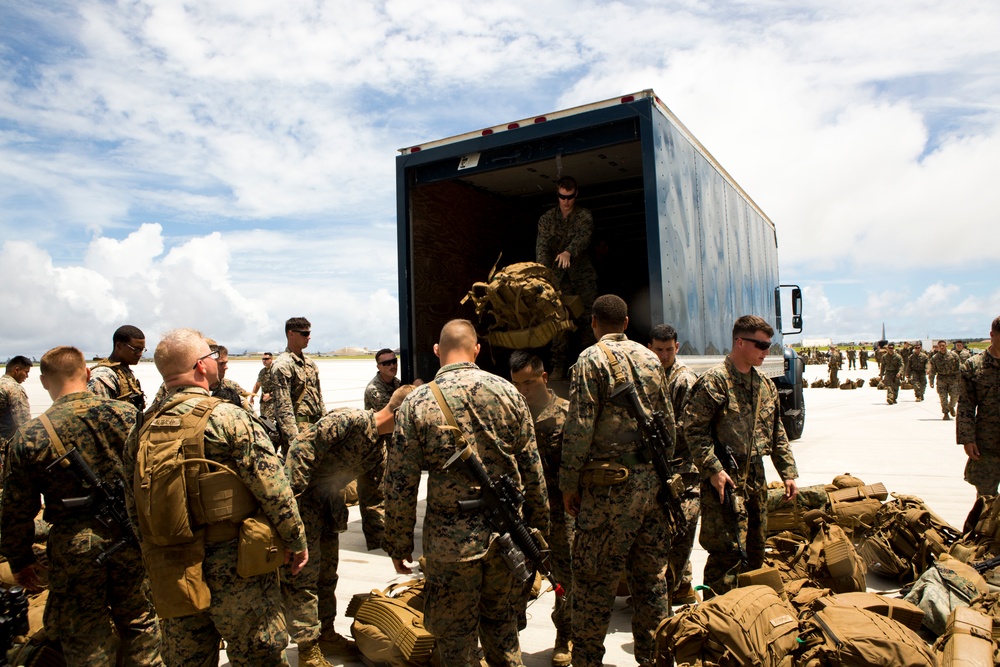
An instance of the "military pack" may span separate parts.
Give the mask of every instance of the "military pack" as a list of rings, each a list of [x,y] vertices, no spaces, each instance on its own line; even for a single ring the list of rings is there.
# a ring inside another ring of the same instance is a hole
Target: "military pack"
[[[383,591],[373,589],[370,594],[355,595],[347,609],[347,616],[355,618],[351,626],[351,633],[367,664],[394,667],[407,667],[430,664],[435,639],[423,626],[424,580],[413,580],[390,586]]]
[[[937,663],[931,650],[917,633],[896,621],[869,610],[850,606],[833,605],[823,608],[802,622],[803,630],[798,639],[801,644],[797,665],[804,667],[935,667]]]

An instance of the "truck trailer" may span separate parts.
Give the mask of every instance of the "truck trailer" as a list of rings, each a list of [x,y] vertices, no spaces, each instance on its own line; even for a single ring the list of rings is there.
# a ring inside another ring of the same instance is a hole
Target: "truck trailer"
[[[677,329],[681,360],[699,373],[720,362],[731,347],[731,326],[738,316],[754,313],[771,323],[776,331],[772,350],[760,371],[775,381],[782,398],[783,420],[790,439],[800,438],[804,424],[802,360],[782,342],[782,334],[801,332],[802,290],[779,282],[776,229],[772,221],[651,90],[524,119],[400,149],[396,161],[401,377],[431,379],[439,366],[432,349],[443,323],[458,316],[477,321],[473,305],[461,302],[474,283],[486,280],[493,266],[534,260],[538,217],[556,205],[556,180],[572,175],[579,183],[577,205],[591,210],[595,222],[590,254],[598,275],[598,294],[615,293],[629,306],[629,338],[646,344],[651,326],[667,322]],[[477,364],[505,376],[509,351],[485,346]],[[783,301],[791,322],[783,328]]]

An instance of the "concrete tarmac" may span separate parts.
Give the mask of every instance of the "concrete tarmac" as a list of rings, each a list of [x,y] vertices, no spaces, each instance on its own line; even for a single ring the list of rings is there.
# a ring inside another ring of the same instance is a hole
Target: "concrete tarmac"
[[[960,528],[975,498],[975,489],[963,481],[964,452],[955,442],[955,420],[943,421],[936,390],[928,388],[924,401],[917,404],[912,391],[901,391],[897,405],[887,405],[884,392],[868,386],[867,379],[878,373],[873,362],[867,371],[840,371],[840,379],[866,379],[866,385],[858,390],[806,389],[806,422],[803,437],[792,445],[800,473],[799,486],[829,483],[835,475],[848,472],[870,483],[883,482],[890,491],[917,495],[952,525]],[[363,593],[408,578],[395,575],[389,558],[382,550],[366,551],[358,510],[351,507],[349,530],[341,536],[338,605],[342,615],[353,593]],[[361,407],[364,387],[376,372],[374,360],[319,360],[321,379],[327,409],[343,406]],[[554,593],[548,592],[528,609],[528,627],[519,635],[526,667],[548,667],[555,633],[550,618]],[[625,667],[635,663],[627,598],[619,597],[615,603],[607,638],[605,664]],[[253,386],[261,362],[231,360],[229,376],[248,389]],[[26,384],[34,416],[50,404],[37,381],[37,366]],[[135,370],[148,397],[154,395],[160,379],[151,363],[141,363]],[[700,584],[706,555],[696,543],[692,558],[696,584]],[[893,590],[896,584],[869,575],[869,589],[875,591]],[[806,381],[827,377],[826,366],[806,366]],[[342,616],[336,622],[339,633],[350,636],[350,619]],[[297,665],[297,651],[293,645],[288,650],[291,665]],[[768,480],[778,477],[767,461]],[[362,665],[358,662],[340,662],[330,657],[332,664]],[[422,513],[418,513],[417,538],[419,542]]]

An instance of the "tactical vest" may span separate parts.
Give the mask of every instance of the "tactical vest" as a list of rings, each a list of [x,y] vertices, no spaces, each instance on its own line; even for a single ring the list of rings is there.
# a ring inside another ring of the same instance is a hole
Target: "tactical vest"
[[[111,368],[115,373],[118,380],[118,394],[113,398],[127,402],[133,405],[141,412],[145,409],[145,398],[142,390],[134,374],[128,373],[122,368],[120,362],[113,362],[108,359],[101,359],[91,370],[101,367]]]

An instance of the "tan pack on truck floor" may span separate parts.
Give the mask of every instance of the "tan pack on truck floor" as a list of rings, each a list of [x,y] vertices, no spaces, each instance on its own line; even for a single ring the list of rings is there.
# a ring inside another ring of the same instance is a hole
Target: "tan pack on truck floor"
[[[761,667],[790,667],[799,627],[794,610],[768,586],[750,586],[733,589],[704,603],[685,608],[676,615],[661,622],[655,633],[657,667],[665,667],[675,664],[750,665]]]

